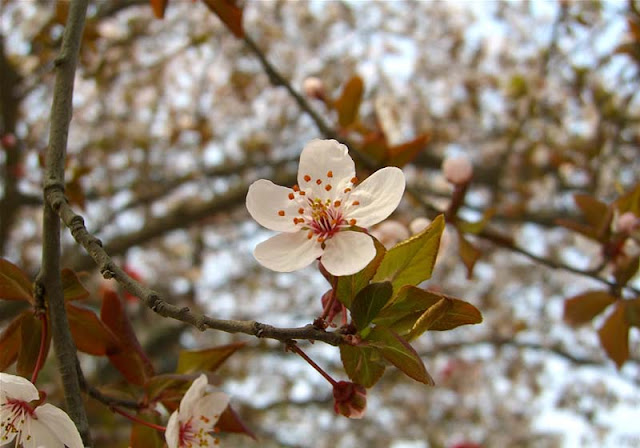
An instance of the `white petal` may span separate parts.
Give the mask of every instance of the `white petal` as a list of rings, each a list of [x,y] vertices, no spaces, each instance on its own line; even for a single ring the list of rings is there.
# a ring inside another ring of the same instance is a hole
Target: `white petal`
[[[179,440],[180,424],[178,416],[178,411],[174,411],[171,415],[167,424],[165,432],[165,440],[167,444],[168,448],[179,448]]]
[[[194,405],[193,411],[194,418],[193,422],[197,425],[202,425],[205,429],[205,431],[211,431],[223,412],[227,408],[229,401],[229,397],[225,394],[221,392],[213,392],[199,399]],[[205,424],[201,418],[203,415],[209,422]]]
[[[321,258],[321,262],[328,272],[336,276],[350,275],[356,273],[365,268],[370,261],[375,257],[376,251],[372,238],[364,233],[352,231],[341,231],[325,242],[325,251]]]
[[[5,373],[0,373],[0,403],[5,403],[7,396],[15,400],[19,400],[28,402],[39,398],[38,389],[29,381],[22,377]]]
[[[181,416],[194,415],[192,412],[194,404],[202,398],[205,394],[208,383],[207,375],[201,374],[191,385],[183,397],[179,407]],[[182,420],[187,420],[189,417],[183,417]]]
[[[298,175],[298,184],[302,190],[313,190],[313,196],[324,199],[329,198],[333,199],[340,195],[346,186],[355,175],[355,165],[348,153],[347,147],[334,140],[324,140],[314,139],[306,145],[301,154]],[[328,185],[332,186],[330,190],[326,189]],[[320,180],[320,185],[316,182]]]
[[[286,232],[292,232],[298,230],[292,220],[298,215],[297,211],[300,206],[298,201],[289,199],[289,194],[293,193],[292,189],[276,185],[269,180],[261,179],[251,184],[246,199],[246,207],[253,219],[263,226],[271,230]],[[281,216],[281,212],[285,213]]]
[[[50,404],[45,404],[36,408],[35,413],[36,419],[31,424],[39,423],[45,428],[40,428],[44,432],[46,427],[53,438],[57,438],[60,442],[60,448],[63,444],[70,448],[83,448],[84,446],[80,435],[75,425],[69,416],[62,410]],[[36,437],[35,433],[32,433],[33,438],[39,439],[38,443],[49,446],[49,439]]]
[[[367,178],[359,185],[355,189],[351,194],[346,205],[346,210],[347,220],[356,219],[356,225],[363,227],[368,227],[381,221],[388,217],[398,206],[402,198],[406,184],[404,173],[398,167],[386,167],[377,171]],[[352,205],[354,201],[358,201],[359,205]]]
[[[306,232],[301,231],[294,233],[285,233],[277,235],[259,244],[254,251],[254,255],[258,262],[269,269],[279,272],[291,272],[305,267],[312,263],[315,259],[321,255],[323,251],[316,238],[308,239]]]

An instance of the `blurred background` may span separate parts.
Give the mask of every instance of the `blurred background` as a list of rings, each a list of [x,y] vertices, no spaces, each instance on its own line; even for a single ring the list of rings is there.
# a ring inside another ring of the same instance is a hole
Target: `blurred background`
[[[218,371],[220,385],[260,442],[239,436],[221,437],[225,446],[298,447],[640,447],[640,343],[636,329],[630,331],[630,359],[618,370],[600,346],[597,331],[604,317],[577,329],[563,323],[564,299],[604,285],[592,276],[610,277],[598,244],[558,224],[557,219],[582,220],[573,195],[583,192],[609,203],[640,181],[640,103],[638,92],[640,53],[639,2],[557,1],[247,1],[242,4],[244,30],[258,48],[235,36],[201,1],[171,0],[162,19],[156,18],[148,0],[91,1],[75,85],[73,119],[68,143],[67,192],[73,205],[119,263],[174,304],[192,306],[214,317],[253,320],[284,327],[306,325],[321,313],[320,297],[330,286],[314,268],[284,275],[266,270],[251,256],[255,245],[272,234],[249,218],[243,201],[249,184],[259,178],[287,180],[296,174],[298,153],[309,140],[324,136],[283,86],[275,86],[257,57],[258,50],[337,134],[364,146],[368,138],[383,136],[390,146],[418,140],[424,148],[404,169],[408,182],[433,209],[445,210],[453,193],[440,168],[444,157],[466,155],[475,168],[461,216],[476,222],[491,211],[489,226],[540,261],[482,238],[466,236],[475,256],[462,260],[456,229],[446,229],[433,278],[424,285],[471,302],[484,314],[483,324],[424,335],[414,344],[437,384],[433,389],[412,381],[392,367],[368,394],[368,411],[363,421],[335,416],[330,388],[322,377],[276,342],[212,331],[202,333],[152,313],[133,298],[126,299],[137,334],[159,372],[172,371],[179,348],[202,348],[244,340],[248,343]],[[40,264],[42,156],[47,140],[55,62],[69,3],[50,0],[0,0],[0,168],[3,174],[0,209],[0,254],[35,276]],[[95,446],[128,447],[128,424],[99,403],[88,403]],[[91,260],[64,231],[63,265],[76,270],[94,297],[86,304],[98,308],[103,283]],[[355,75],[364,87],[357,126],[342,126],[332,105]],[[301,346],[336,378],[346,379],[337,348],[320,343]],[[120,377],[103,359],[81,354],[82,365],[94,384],[118,383]],[[424,208],[407,196],[392,218],[405,226],[426,214]],[[318,78],[320,91],[309,90],[309,77]],[[0,312],[3,327],[13,310]],[[587,275],[556,267],[564,264]]]

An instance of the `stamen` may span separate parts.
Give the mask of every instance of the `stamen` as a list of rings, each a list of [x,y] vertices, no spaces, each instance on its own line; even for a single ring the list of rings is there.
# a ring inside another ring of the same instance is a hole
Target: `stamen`
[[[279,216],[285,216],[285,211],[283,210],[279,210],[278,213]]]
[[[313,235],[313,231],[309,231],[307,237],[308,239],[312,239]]]
[[[332,178],[333,176],[333,174],[331,170],[327,172],[327,176],[328,178]]]
[[[341,201],[340,200],[336,200],[334,203],[334,207],[340,207],[341,203]]]
[[[299,191],[299,194],[302,196],[306,195],[306,192],[304,191]]]
[[[308,175],[305,175],[303,179],[307,182],[309,182],[311,179],[312,178]]]
[[[332,186],[328,184],[328,185],[325,186],[325,190],[328,191],[330,191],[332,188]]]
[[[317,179],[316,182],[317,185],[319,185],[323,182],[322,181],[321,179]]]
[[[304,207],[303,209],[302,207],[298,209],[298,213],[300,214],[304,214]]]
[[[356,184],[358,182],[358,178],[354,176],[354,177],[350,179],[352,180],[350,180],[352,184]]]
[[[357,221],[356,219],[351,219],[350,221],[349,219],[349,223],[351,226],[355,226]]]
[[[346,188],[344,191],[344,193],[349,193],[351,190],[351,188]]]
[[[299,192],[300,190],[299,186],[297,184],[292,187],[292,188],[294,192]],[[301,194],[303,193],[301,192],[300,192]]]
[[[294,199],[294,195],[293,193],[289,193],[288,196],[289,200],[293,200]]]
[[[355,206],[360,205],[360,202],[359,201],[355,201],[351,204]]]

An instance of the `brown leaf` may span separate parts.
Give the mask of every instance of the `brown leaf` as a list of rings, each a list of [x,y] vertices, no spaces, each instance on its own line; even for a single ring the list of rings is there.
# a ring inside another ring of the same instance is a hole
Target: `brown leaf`
[[[0,371],[4,371],[12,364],[16,361],[21,343],[21,324],[26,312],[24,312],[13,319],[0,335]]]
[[[569,324],[575,326],[584,324],[591,321],[594,317],[603,312],[606,308],[617,300],[616,297],[610,295],[604,291],[590,291],[565,300],[564,308],[564,320]]]
[[[0,258],[0,299],[11,300],[23,300],[34,304],[34,300],[32,296],[32,284],[27,275],[17,266],[5,259]]]
[[[608,357],[615,362],[617,367],[620,369],[629,356],[629,343],[628,339],[629,333],[629,325],[625,317],[625,302],[619,302],[615,307],[614,311],[606,320],[602,326],[598,331],[600,342]]]
[[[341,127],[345,128],[355,122],[357,118],[364,91],[364,83],[361,77],[356,75],[351,78],[345,85],[341,96],[335,101],[334,105],[338,113],[338,120]]]
[[[430,139],[430,135],[425,133],[410,141],[399,145],[390,147],[388,153],[388,165],[402,167],[416,158],[420,152],[424,150],[427,144]]]
[[[161,19],[164,17],[165,11],[169,0],[150,0],[150,3],[156,18]]]
[[[86,353],[97,356],[103,356],[117,351],[119,346],[119,342],[117,337],[113,333],[98,317],[93,311],[73,305],[69,304],[66,307],[70,329],[77,348],[79,350]]]
[[[202,0],[204,4],[222,20],[222,21],[237,38],[244,38],[244,31],[242,22],[243,14],[243,9],[237,5],[234,0]]]

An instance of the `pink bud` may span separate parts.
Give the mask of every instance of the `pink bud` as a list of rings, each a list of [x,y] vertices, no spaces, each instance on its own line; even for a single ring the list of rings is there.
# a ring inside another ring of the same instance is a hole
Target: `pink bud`
[[[386,249],[389,249],[401,241],[410,237],[409,232],[406,226],[398,221],[392,220],[387,220],[376,227],[369,233],[380,241],[384,245]]]
[[[469,182],[473,173],[473,168],[469,159],[464,156],[456,156],[452,157],[449,157],[445,159],[442,165],[442,170],[445,177],[450,183],[457,185],[465,184]]]
[[[638,228],[640,227],[640,218],[635,216],[635,214],[631,212],[626,212],[620,216],[617,221],[617,230],[621,233],[630,234]]]
[[[14,134],[10,133],[6,134],[5,134],[0,138],[0,142],[4,148],[8,149],[12,148],[17,144],[17,140]]]
[[[366,390],[362,385],[345,381],[339,381],[334,387],[333,391],[334,399],[334,409],[336,413],[351,418],[358,419],[363,417],[366,409]]]
[[[324,84],[322,80],[316,77],[307,77],[303,82],[303,89],[305,93],[308,97],[320,100],[325,100],[325,89]]]

